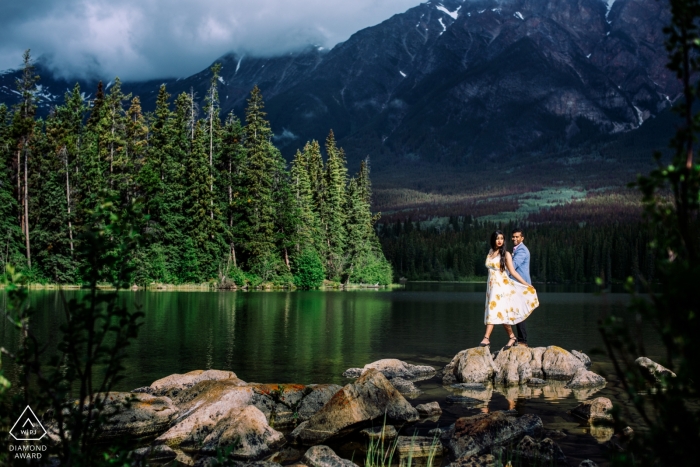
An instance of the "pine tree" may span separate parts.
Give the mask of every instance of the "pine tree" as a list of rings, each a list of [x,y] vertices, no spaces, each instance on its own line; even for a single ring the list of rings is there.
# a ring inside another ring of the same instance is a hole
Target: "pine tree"
[[[106,111],[103,84],[99,81],[95,98],[92,102],[89,117],[85,126],[84,137],[84,142],[81,146],[78,162],[78,171],[76,175],[76,185],[79,196],[77,216],[81,219],[86,218],[86,213],[94,208],[103,193],[107,188],[106,174],[108,170],[108,166],[102,156],[105,152],[104,115]]]
[[[120,184],[125,184],[130,177],[128,156],[126,152],[126,136],[127,118],[123,103],[131,99],[131,95],[125,95],[121,89],[121,80],[115,77],[115,81],[105,99],[102,117],[98,125],[102,132],[101,139],[103,143],[101,147],[100,159],[105,160],[108,166],[106,177],[110,197],[116,197]]]
[[[246,154],[243,145],[244,131],[240,121],[234,114],[230,113],[225,122],[222,132],[222,146],[220,163],[217,169],[219,176],[219,186],[221,210],[225,224],[225,236],[229,244],[229,254],[227,264],[238,267],[237,249],[239,249],[244,237],[245,228],[244,211],[245,205],[241,202],[246,199],[243,177]]]
[[[220,130],[221,132],[221,125],[219,113],[220,107],[218,92],[218,86],[219,74],[222,67],[220,63],[216,63],[211,68],[212,76],[210,80],[210,86],[205,99],[205,112],[207,116],[207,131],[209,139],[209,168],[212,179],[210,190],[213,195],[215,178],[214,169],[214,165],[215,153],[220,149],[221,139]],[[210,213],[210,217],[214,219],[214,196],[212,195],[211,200]]]
[[[347,171],[343,149],[337,148],[333,132],[331,131],[326,141],[327,162],[324,177],[324,200],[321,215],[322,224],[325,230],[325,240],[327,248],[326,265],[328,276],[333,279],[339,279],[344,272],[347,259],[345,253],[347,239],[346,224],[346,208],[345,204],[346,198]]]
[[[31,270],[31,258],[29,212],[29,188],[28,184],[29,176],[29,159],[32,152],[32,147],[35,129],[36,98],[34,92],[39,76],[34,74],[35,68],[28,48],[23,55],[23,68],[21,78],[16,79],[16,86],[21,98],[20,102],[15,106],[12,123],[12,134],[15,145],[14,149],[17,167],[17,197],[20,208],[20,225],[24,235],[27,266]]]
[[[11,135],[10,112],[4,104],[0,104],[0,261],[3,274],[8,264],[18,264],[26,260],[22,252],[22,232],[18,222],[19,214],[19,207],[17,199],[14,195],[14,187],[12,181],[12,174],[13,158],[15,151],[15,144]]]
[[[129,204],[133,201],[136,196],[137,180],[138,175],[142,167],[143,161],[148,148],[148,136],[149,130],[145,119],[142,113],[140,98],[136,96],[132,99],[128,110],[125,131],[125,147],[123,153],[123,160],[120,160],[120,167],[121,176],[118,183],[120,194],[120,198],[124,203]]]
[[[312,249],[318,255],[321,250],[322,238],[319,216],[315,208],[314,193],[311,187],[311,182],[309,174],[309,163],[308,156],[310,153],[310,145],[308,142],[304,152],[297,151],[291,167],[291,185],[292,191],[298,212],[298,219],[295,250],[297,254],[301,254],[305,249]]]

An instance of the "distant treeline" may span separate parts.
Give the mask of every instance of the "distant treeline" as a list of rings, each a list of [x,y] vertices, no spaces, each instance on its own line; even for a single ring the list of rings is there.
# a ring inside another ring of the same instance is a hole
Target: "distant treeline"
[[[312,141],[296,154],[290,169],[272,142],[273,134],[263,111],[263,99],[257,87],[252,90],[245,113],[245,125],[232,113],[221,121],[217,88],[220,66],[212,66],[210,86],[201,112],[197,107],[193,93],[177,95],[173,105],[164,85],[160,88],[154,113],[142,114],[139,96],[124,95],[118,78],[106,93],[100,84],[93,101],[86,102],[78,84],[45,120],[35,118],[37,78],[27,51],[22,78],[16,83],[23,100],[11,110],[0,104],[0,263],[19,266],[35,281],[74,283],[83,281],[76,245],[89,223],[91,209],[108,200],[118,207],[136,209],[142,242],[133,259],[136,283],[177,283],[211,281],[259,284],[263,281],[314,287],[325,279],[347,282],[390,283],[393,271],[383,255],[374,230],[370,206],[371,191],[368,166],[363,162],[356,177],[348,177],[344,151],[336,145],[332,130],[325,143],[326,161],[317,142]]]
[[[536,282],[576,283],[593,282],[600,276],[605,282],[622,281],[631,276],[653,280],[653,259],[648,252],[648,244],[653,237],[650,227],[640,221],[636,222],[601,224],[565,223],[521,223],[517,225],[524,230],[525,242],[531,253],[531,278]],[[429,222],[423,223],[409,221],[381,224],[377,226],[384,253],[394,267],[395,275],[412,280],[464,280],[486,276],[485,259],[490,247],[488,241],[492,232],[498,228],[504,232],[511,252],[510,234],[516,223],[497,224],[476,222],[470,217],[460,217],[452,216],[447,223],[438,227]]]

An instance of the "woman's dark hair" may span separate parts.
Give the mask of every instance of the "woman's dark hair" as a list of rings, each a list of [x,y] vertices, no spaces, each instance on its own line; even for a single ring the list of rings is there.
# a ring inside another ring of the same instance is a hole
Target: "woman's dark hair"
[[[499,251],[500,257],[500,268],[501,272],[504,272],[506,267],[506,240],[504,235],[502,231],[498,230],[492,233],[490,240],[490,244],[493,251]],[[503,245],[498,249],[496,245],[496,241],[498,236],[499,235],[503,236],[504,242],[503,240]]]

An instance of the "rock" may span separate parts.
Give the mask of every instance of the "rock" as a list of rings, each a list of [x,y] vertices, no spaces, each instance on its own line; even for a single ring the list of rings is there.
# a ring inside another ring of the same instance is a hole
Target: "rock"
[[[230,371],[210,370],[196,370],[183,374],[173,374],[158,380],[152,383],[149,388],[151,394],[158,396],[166,396],[176,401],[181,390],[190,388],[199,383],[205,381],[235,380],[239,381],[242,386],[246,383],[237,378],[236,374]]]
[[[583,362],[564,349],[556,346],[548,346],[542,357],[542,371],[547,379],[557,379],[562,380],[572,378],[579,368],[585,368]]]
[[[358,377],[370,369],[376,369],[389,379],[400,378],[414,380],[432,376],[437,372],[433,367],[429,366],[413,365],[397,359],[382,359],[363,366],[358,375],[358,369],[354,368],[349,369],[344,372],[342,376],[351,377]]]
[[[420,415],[425,416],[431,416],[438,415],[442,414],[442,410],[438,402],[434,401],[429,403],[417,405],[416,409]]]
[[[419,395],[421,391],[416,387],[414,383],[403,378],[399,377],[395,377],[389,380],[392,385],[402,394],[412,396],[410,397],[415,397]]]
[[[182,396],[180,419],[166,432],[157,438],[157,442],[173,446],[178,445],[193,432],[204,433],[208,434],[222,416],[227,414],[234,408],[241,409],[251,404],[254,392],[252,388],[247,386],[239,386],[235,380],[225,380],[223,381],[204,381],[187,390]]]
[[[675,378],[677,375],[667,368],[657,363],[646,357],[639,357],[635,362],[640,368],[644,370],[647,375],[653,378],[658,382],[663,378],[666,377],[666,378],[671,377]]]
[[[592,363],[590,358],[584,353],[580,351],[575,350],[571,350],[571,354],[575,356],[577,358],[583,363],[586,368],[590,367]]]
[[[396,450],[400,458],[442,457],[443,453],[443,447],[437,438],[432,437],[414,436],[399,436],[396,443]]]
[[[598,467],[596,463],[591,460],[587,459],[580,463],[578,467]]]
[[[341,386],[333,384],[320,384],[307,386],[307,393],[302,400],[298,407],[298,415],[300,421],[306,421],[323,407],[332,397],[337,392],[343,388]]]
[[[591,435],[600,443],[605,443],[611,440],[615,434],[613,428],[609,426],[599,425],[591,425],[589,431]]]
[[[568,465],[566,458],[561,449],[555,442],[548,438],[546,438],[539,442],[535,441],[532,437],[526,435],[515,447],[514,452],[516,458],[527,461],[532,464],[539,465]]]
[[[503,464],[494,455],[490,454],[485,454],[481,456],[464,456],[459,458],[450,464],[446,467],[503,467]]]
[[[253,388],[253,395],[252,404],[262,411],[271,426],[278,427],[284,427],[294,425],[298,420],[298,408],[303,398],[307,393],[306,386],[295,384],[250,384],[249,386]]]
[[[538,378],[542,378],[544,375],[542,369],[542,361],[543,355],[548,348],[542,347],[537,347],[535,348],[530,348],[531,355],[531,359],[529,363],[532,372],[532,376]]]
[[[582,403],[572,410],[572,414],[588,421],[588,423],[592,425],[598,423],[611,422],[613,419],[609,412],[613,406],[609,398],[599,397],[592,400],[582,402]]]
[[[517,418],[503,412],[493,412],[458,419],[455,423],[455,427],[451,437],[447,441],[447,447],[454,458],[475,456],[483,454],[492,447],[509,443],[526,434],[532,435],[542,429],[542,421],[538,416],[527,414]]]
[[[211,430],[203,431],[194,431],[186,438],[182,442],[180,446],[184,451],[198,451],[211,455],[218,451],[230,446],[234,447],[229,456],[235,458],[249,460],[257,459],[270,454],[277,448],[285,443],[284,435],[270,427],[263,413],[256,407],[251,404],[243,408],[233,408],[218,420]]]
[[[103,440],[119,437],[125,437],[138,438],[154,436],[165,431],[177,417],[180,411],[168,397],[160,397],[142,393],[122,393],[112,392],[107,395],[104,408],[102,413],[105,418],[104,422],[100,424],[99,438]],[[91,410],[90,406],[86,406],[86,410]]]
[[[547,383],[545,380],[537,378],[530,378],[527,383],[528,386],[533,387],[538,387],[547,385]]]
[[[175,459],[177,455],[170,447],[163,445],[155,445],[137,449],[131,452],[130,455],[131,459],[138,461],[146,461],[148,464],[153,463],[164,463],[169,462]]]
[[[567,383],[566,387],[572,389],[580,389],[604,386],[606,385],[606,380],[601,376],[588,370],[584,367],[582,367],[577,369],[571,380]]]
[[[443,384],[452,384],[455,380],[462,383],[481,383],[489,381],[494,375],[498,371],[488,347],[477,347],[464,350],[458,353],[448,365],[444,368]],[[448,377],[452,374],[454,378]]]
[[[304,444],[309,445],[321,443],[328,439],[362,427],[362,425],[386,416],[387,421],[400,423],[417,421],[419,417],[418,413],[391,384],[382,373],[375,369],[369,369],[353,383],[348,384],[340,390],[315,414],[307,421],[298,426],[291,434],[292,438]]]
[[[318,445],[308,449],[301,462],[310,467],[358,467],[353,462],[343,459],[336,455],[334,451],[327,446],[323,445]]]
[[[451,388],[465,390],[479,391],[483,391],[487,389],[487,386],[482,383],[456,383],[458,384],[454,384],[450,385]]]
[[[525,384],[532,375],[532,371],[529,364],[532,358],[531,349],[521,346],[516,346],[500,352],[494,361],[495,366],[498,370],[495,377],[495,384],[512,385]]]
[[[377,427],[361,430],[361,434],[365,436],[369,439],[375,440],[388,439],[393,439],[397,437],[398,433],[395,427],[391,425],[386,425],[382,427]]]
[[[455,395],[448,395],[445,399],[446,402],[450,404],[478,405],[483,403],[483,401],[479,399],[473,398],[467,396]]]
[[[364,369],[360,368],[351,368],[344,371],[342,375],[343,376],[349,378],[357,378],[361,376]]]

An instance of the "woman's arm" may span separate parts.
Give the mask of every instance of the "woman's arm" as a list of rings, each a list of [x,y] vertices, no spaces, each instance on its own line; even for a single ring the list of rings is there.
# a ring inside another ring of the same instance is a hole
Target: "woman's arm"
[[[530,286],[516,271],[513,265],[512,257],[510,253],[506,251],[506,266],[508,270],[512,277],[522,284],[528,286]]]

